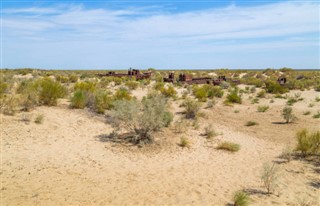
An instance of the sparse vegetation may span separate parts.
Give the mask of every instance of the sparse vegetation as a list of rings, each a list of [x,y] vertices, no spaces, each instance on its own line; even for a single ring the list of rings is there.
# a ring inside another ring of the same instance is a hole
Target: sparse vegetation
[[[267,191],[268,194],[273,193],[277,185],[277,183],[279,176],[279,171],[277,167],[273,162],[272,166],[270,163],[266,163],[263,165],[262,176],[261,174],[261,179],[263,183],[263,185]]]
[[[317,113],[313,115],[313,118],[320,118],[320,111],[317,111]]]
[[[296,134],[297,141],[297,145],[296,150],[302,153],[303,156],[319,154],[320,152],[320,131],[315,132],[311,133],[306,129],[303,129]]]
[[[236,191],[233,196],[233,198],[234,206],[248,206],[250,202],[250,200],[249,196],[246,192],[242,191]]]
[[[235,143],[225,141],[221,143],[220,143],[217,148],[217,149],[222,150],[226,150],[232,152],[236,152],[240,150],[240,145]]]
[[[293,152],[291,148],[287,146],[287,147],[284,148],[280,156],[280,158],[287,160],[287,162],[290,162],[292,159]]]
[[[185,115],[187,119],[192,119],[196,118],[199,113],[200,109],[200,105],[199,102],[196,101],[192,99],[188,98],[184,101],[185,111]]]
[[[239,90],[236,88],[234,88],[227,96],[226,103],[236,103],[241,104],[242,102],[241,96],[239,94]]]
[[[187,147],[189,148],[190,147],[190,143],[189,139],[185,137],[181,137],[180,140],[179,146],[184,147],[182,148]]]
[[[215,131],[212,125],[210,123],[206,128],[205,126],[205,130],[204,134],[208,140],[209,139],[210,139],[218,135]]]
[[[266,112],[269,108],[269,106],[265,105],[260,105],[259,107],[258,105],[257,111],[260,112]]]
[[[254,121],[249,121],[244,125],[246,126],[250,127],[248,126],[253,126],[258,125],[258,123]]]

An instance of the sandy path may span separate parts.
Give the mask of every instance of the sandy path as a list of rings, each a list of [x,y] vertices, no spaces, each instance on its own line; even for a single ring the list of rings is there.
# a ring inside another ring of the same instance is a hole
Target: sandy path
[[[207,142],[198,131],[190,130],[186,134],[194,144],[190,149],[184,149],[177,147],[171,151],[162,150],[156,153],[131,152],[112,143],[99,141],[98,135],[108,134],[112,129],[104,122],[102,117],[92,116],[86,111],[54,107],[41,107],[30,113],[34,116],[39,113],[45,114],[44,123],[39,125],[32,122],[28,124],[21,122],[19,115],[14,117],[2,116],[1,128],[2,140],[2,194],[1,205],[111,205],[129,204],[139,205],[143,204],[198,205],[223,205],[229,203],[235,190],[246,188],[258,192],[252,196],[255,205],[285,204],[292,205],[297,201],[297,197],[305,196],[315,202],[318,190],[309,183],[316,178],[312,167],[308,164],[298,161],[279,165],[286,175],[282,179],[279,186],[281,192],[270,196],[260,194],[262,190],[260,179],[261,166],[264,162],[274,160],[284,146],[226,128],[223,124],[215,124],[215,128],[224,133],[211,142]],[[214,149],[216,141],[229,140],[241,144],[241,150],[235,154]],[[177,137],[172,137],[174,141],[178,141]]]

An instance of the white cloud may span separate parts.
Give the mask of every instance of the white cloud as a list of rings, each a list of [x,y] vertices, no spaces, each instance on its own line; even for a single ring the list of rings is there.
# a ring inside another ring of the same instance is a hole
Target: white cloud
[[[165,53],[172,54],[187,54],[204,53],[220,51],[224,52],[233,51],[240,51],[246,49],[254,50],[283,49],[310,47],[314,48],[319,47],[319,39],[310,39],[309,34],[319,34],[319,4],[310,2],[284,2],[251,7],[240,7],[233,5],[227,7],[179,13],[160,12],[153,8],[136,8],[113,10],[104,8],[88,9],[81,5],[62,5],[50,8],[39,8],[35,7],[20,9],[3,9],[3,38],[8,41],[5,47],[9,49],[15,44],[30,46],[37,44],[48,43],[53,51],[58,50],[57,42],[62,43],[67,47],[73,47],[78,43],[77,49],[90,49],[94,54],[97,50],[114,57],[133,52],[143,55],[150,54],[160,55]],[[313,64],[319,67],[319,61]],[[103,63],[103,57],[99,60]]]

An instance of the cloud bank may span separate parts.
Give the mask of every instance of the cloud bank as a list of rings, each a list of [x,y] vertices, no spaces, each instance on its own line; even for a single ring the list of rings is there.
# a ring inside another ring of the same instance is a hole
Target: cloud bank
[[[144,7],[135,7],[115,10],[106,8],[88,8],[83,5],[60,5],[52,7],[9,8],[3,8],[2,30],[3,36],[3,67],[32,67],[54,69],[125,69],[129,67],[147,68],[152,67],[163,69],[182,69],[187,68],[194,69],[227,67],[232,68],[260,68],[290,66],[296,68],[319,68],[319,4],[312,2],[283,2],[264,5],[246,7],[231,5],[227,7],[183,12],[169,12],[163,8],[159,9]]]

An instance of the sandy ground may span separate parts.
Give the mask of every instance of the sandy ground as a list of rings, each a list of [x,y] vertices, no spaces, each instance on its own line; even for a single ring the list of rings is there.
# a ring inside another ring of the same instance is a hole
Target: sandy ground
[[[315,96],[320,94],[312,91],[306,91],[301,93],[304,100],[295,104],[294,109],[299,119],[293,124],[279,124],[283,121],[280,114],[286,100],[276,98],[274,103],[269,103],[270,99],[261,99],[259,104],[251,104],[247,96],[243,97],[244,101],[243,105],[224,106],[219,98],[213,108],[201,110],[206,116],[200,119],[200,128],[196,130],[191,128],[182,134],[176,134],[173,127],[165,129],[156,136],[156,145],[141,148],[105,141],[103,137],[111,132],[112,128],[107,124],[103,115],[97,115],[85,110],[75,110],[69,109],[65,100],[56,107],[39,107],[29,113],[18,113],[15,117],[1,115],[1,205],[224,205],[232,203],[232,194],[241,188],[249,192],[253,205],[301,205],[305,203],[318,206],[320,201],[319,185],[320,187],[319,166],[297,159],[287,163],[278,158],[285,145],[294,146],[294,135],[300,128],[319,129],[320,120],[301,114],[308,110],[314,113],[320,109],[320,102],[314,102]],[[262,166],[266,162],[275,162],[280,171],[280,176],[275,193],[271,195],[266,195],[260,179]],[[225,139],[242,145],[238,153],[232,153],[215,149],[216,145]],[[211,123],[220,135],[209,141],[202,136],[203,128]],[[177,145],[181,136],[189,138],[192,143],[191,148],[182,148]],[[271,108],[265,113],[256,113],[256,106],[268,104]],[[175,113],[182,110],[179,106],[181,100],[171,102],[171,108]],[[37,114],[44,114],[44,121],[41,125],[33,122]],[[253,127],[243,126],[248,120],[255,120],[260,124]],[[141,89],[133,92],[139,99],[148,92]],[[23,117],[30,118],[30,122],[22,121]],[[307,107],[310,102],[315,103],[312,108]],[[239,113],[233,111],[238,109]]]

